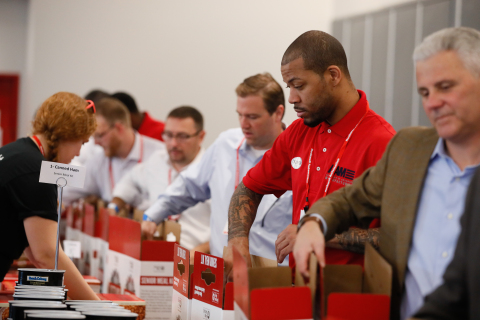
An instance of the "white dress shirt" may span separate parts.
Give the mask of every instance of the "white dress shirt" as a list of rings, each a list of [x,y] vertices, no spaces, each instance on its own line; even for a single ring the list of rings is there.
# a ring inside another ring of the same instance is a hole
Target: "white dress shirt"
[[[255,157],[251,147],[243,140],[244,136],[240,128],[224,131],[206,152],[199,163],[192,165],[186,170],[181,172],[179,176],[145,213],[145,217],[158,223],[170,215],[183,211],[199,202],[211,199],[211,217],[210,221],[211,231],[210,247],[213,255],[223,257],[223,248],[228,245],[228,234],[223,232],[228,218],[228,211],[230,202],[235,186],[237,166],[237,150],[238,148],[239,182],[248,170],[258,163],[263,155]],[[264,196],[257,212],[256,218],[250,231],[250,253],[276,260],[274,240],[280,232],[292,222],[292,205],[291,192],[286,192],[279,200],[273,195]],[[269,210],[273,203],[275,206]],[[268,223],[272,220],[276,223]]]
[[[138,163],[145,161],[157,150],[164,150],[165,146],[163,142],[135,133],[135,139],[133,147],[127,157],[123,159],[116,157],[109,158],[105,154],[103,148],[96,148],[85,164],[86,170],[86,174],[84,188],[65,187],[63,193],[63,200],[66,206],[73,201],[89,195],[96,195],[108,202],[112,199],[112,188],[111,183],[115,184],[129,171]],[[110,159],[111,160],[112,176],[110,173]]]
[[[158,198],[177,177],[180,174],[175,170],[170,161],[167,150],[158,150],[152,154],[150,158],[146,161],[135,165],[116,185],[113,192],[113,197],[117,197],[140,210],[145,210]],[[181,229],[180,244],[189,250],[201,244],[209,241],[210,237],[210,200],[200,203],[182,212],[178,221],[181,225]],[[190,165],[199,162],[205,152],[202,148]],[[182,170],[187,170],[187,166]]]

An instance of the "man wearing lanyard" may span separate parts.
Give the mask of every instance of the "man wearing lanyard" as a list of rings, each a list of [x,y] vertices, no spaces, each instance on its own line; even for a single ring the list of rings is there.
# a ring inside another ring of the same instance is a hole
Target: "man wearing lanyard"
[[[65,188],[63,196],[63,200],[67,205],[72,202],[80,198],[89,196],[90,199],[100,198],[106,201],[110,201],[115,184],[129,171],[137,164],[147,160],[154,151],[166,149],[164,144],[157,140],[143,136],[135,132],[131,126],[127,108],[118,100],[113,98],[104,98],[96,105],[97,111],[96,115],[97,121],[97,127],[94,135],[95,143],[101,146],[103,149],[95,149],[94,154],[85,162],[86,171],[85,184],[83,189],[75,188]]]
[[[480,32],[474,29],[461,27],[440,30],[424,39],[415,50],[413,56],[416,66],[417,90],[421,97],[424,109],[434,128],[406,128],[399,132],[392,140],[380,161],[349,186],[330,195],[314,204],[306,217],[302,220],[294,250],[298,271],[306,274],[308,255],[313,251],[323,265],[323,243],[335,233],[341,232],[357,221],[363,223],[378,217],[382,218],[380,252],[393,267],[391,310],[391,319],[408,318],[421,307],[424,297],[443,282],[442,275],[453,256],[455,247],[460,231],[460,220],[469,183],[480,163]],[[451,286],[457,295],[461,293],[460,289]]]
[[[241,128],[227,130],[221,134],[208,149],[200,162],[191,166],[180,174],[172,184],[145,213],[142,229],[145,234],[150,235],[154,232],[157,224],[170,215],[183,211],[199,202],[211,199],[211,217],[210,221],[211,231],[210,249],[212,254],[221,257],[224,249],[227,244],[227,213],[230,198],[241,179],[249,169],[259,162],[266,150],[270,148],[277,137],[283,130],[282,120],[284,113],[284,99],[283,90],[269,73],[254,75],[244,80],[236,89],[237,97],[237,111]],[[287,193],[277,200],[274,196],[266,197],[260,206],[257,219],[253,224],[251,235],[251,253],[266,258],[275,259],[274,242],[279,232],[285,228],[291,219],[291,193]]]
[[[124,208],[127,204],[140,210],[145,210],[156,200],[177,177],[179,173],[192,164],[199,162],[205,152],[201,146],[205,133],[203,126],[203,115],[196,109],[189,106],[182,106],[172,110],[167,117],[163,134],[166,150],[158,150],[145,162],[137,164],[117,183],[113,192],[113,198],[109,206],[117,212]],[[208,201],[199,203],[183,212],[178,219],[181,226],[180,244],[189,250],[209,253],[210,223],[210,203]]]
[[[229,210],[229,247],[225,255],[227,273],[231,271],[232,256],[231,249],[235,245],[248,260],[248,231],[263,195],[272,193],[279,196],[287,190],[293,190],[293,225],[297,224],[300,218],[311,204],[328,193],[352,183],[352,180],[369,167],[374,165],[381,156],[394,133],[394,129],[382,118],[370,109],[364,92],[356,90],[349,75],[345,53],[342,46],[334,37],[319,31],[310,31],[303,34],[290,45],[283,56],[281,70],[284,81],[290,89],[289,102],[293,104],[298,117],[276,140],[271,150],[267,152],[260,163],[249,171],[233,195]],[[296,226],[289,226],[277,239],[277,257],[280,262],[291,251],[295,242]],[[334,264],[363,263],[363,255],[339,249],[331,249],[326,255],[328,262]],[[359,229],[354,229],[350,232],[340,237],[340,248],[344,248],[341,240],[347,237],[351,237],[347,242],[353,242],[358,247],[363,246],[362,241],[369,241],[369,233]],[[372,232],[372,241],[376,241],[376,232]],[[293,265],[292,256],[289,263]]]

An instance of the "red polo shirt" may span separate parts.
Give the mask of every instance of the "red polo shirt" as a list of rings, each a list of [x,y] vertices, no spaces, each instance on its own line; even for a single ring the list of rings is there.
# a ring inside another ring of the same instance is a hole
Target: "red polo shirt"
[[[144,112],[144,117],[142,122],[138,130],[139,133],[146,136],[159,140],[163,141],[162,134],[164,130],[164,123],[155,119],[151,118],[148,112]]]
[[[331,181],[328,194],[346,185],[352,184],[354,178],[358,177],[368,168],[375,165],[382,155],[388,143],[395,133],[393,127],[375,112],[368,108],[368,103],[364,92],[359,90],[360,98],[356,105],[339,122],[332,126],[324,122],[317,126],[312,128],[304,124],[302,119],[297,119],[277,138],[272,148],[266,152],[261,161],[247,173],[243,180],[244,185],[255,192],[261,194],[274,194],[278,197],[288,190],[293,190],[293,223],[298,224],[301,210],[305,207],[307,171],[310,153],[313,148],[309,182],[310,187],[308,196],[310,206],[317,200],[323,196],[329,173],[332,169],[342,146],[350,133],[364,116],[365,116],[353,133]],[[341,250],[326,248],[326,260],[328,264],[358,264],[363,265],[363,255]]]

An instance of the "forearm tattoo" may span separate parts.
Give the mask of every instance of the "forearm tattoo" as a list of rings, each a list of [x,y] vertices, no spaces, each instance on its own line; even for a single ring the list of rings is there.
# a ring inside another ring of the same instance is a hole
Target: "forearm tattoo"
[[[238,237],[248,237],[249,231],[255,218],[258,207],[263,195],[256,193],[244,186],[244,184],[240,183],[234,193],[231,200],[228,215],[228,240]]]
[[[327,246],[333,248],[341,249],[357,253],[364,253],[365,249],[365,245],[367,241],[374,247],[377,249],[379,248],[379,228],[366,229],[354,228],[350,228],[349,230],[341,234],[336,234],[334,238],[327,243]]]

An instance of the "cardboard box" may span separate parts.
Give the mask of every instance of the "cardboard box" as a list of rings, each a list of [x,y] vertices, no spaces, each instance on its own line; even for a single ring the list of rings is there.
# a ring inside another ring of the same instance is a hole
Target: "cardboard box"
[[[91,266],[93,251],[94,243],[95,219],[95,210],[94,206],[86,203],[83,206],[83,216],[82,233],[81,240],[82,238],[81,253],[81,260],[79,264],[79,271],[84,275],[92,275],[92,271]]]
[[[390,299],[392,284],[392,268],[386,260],[367,242],[365,250],[365,255],[364,272],[360,266],[352,265],[328,265],[322,270],[320,282],[321,288],[321,301],[322,319],[330,319],[381,320],[388,320],[390,316]],[[350,308],[344,308],[347,304]]]
[[[191,320],[203,320],[207,319],[214,320],[223,320],[223,303],[224,285],[223,280],[224,266],[223,259],[215,256],[198,252],[195,252],[194,261],[194,270],[192,278],[192,303]]]
[[[138,296],[146,301],[146,319],[154,319],[169,320],[172,312],[172,296],[174,280],[173,276],[174,272],[174,248],[177,244],[173,242],[157,241],[143,241],[141,251],[140,291]]]
[[[107,267],[105,271],[105,279],[103,288],[106,292],[136,295],[143,299],[147,302],[146,319],[159,320],[166,320],[170,319],[172,309],[173,273],[174,242],[156,241],[141,241],[141,227],[139,222],[115,216],[109,216],[109,248],[107,258]]]
[[[234,307],[235,311],[235,319],[260,319],[264,320],[271,319],[312,319],[311,289],[308,286],[292,288],[292,275],[290,267],[266,267],[248,268],[245,260],[237,250],[233,248],[234,295],[235,303]]]
[[[140,272],[141,268],[140,261],[141,239],[141,231],[140,224],[134,221],[124,218],[113,216],[109,216],[109,230],[108,235],[109,243],[109,247],[103,285],[103,292],[122,294],[129,294],[138,295],[140,287]]]
[[[190,265],[190,251],[177,244],[174,245],[173,274],[173,286],[172,301],[171,320],[179,320],[177,319],[188,320],[191,318],[191,302],[192,304],[191,295],[191,274],[193,270]]]
[[[107,209],[101,207],[97,212],[94,230],[94,238],[92,244],[91,251],[91,261],[90,263],[91,275],[95,277],[102,282],[102,292],[106,293],[103,288],[104,280],[104,270],[106,265],[106,261],[109,248],[108,240],[109,222],[109,215]]]

